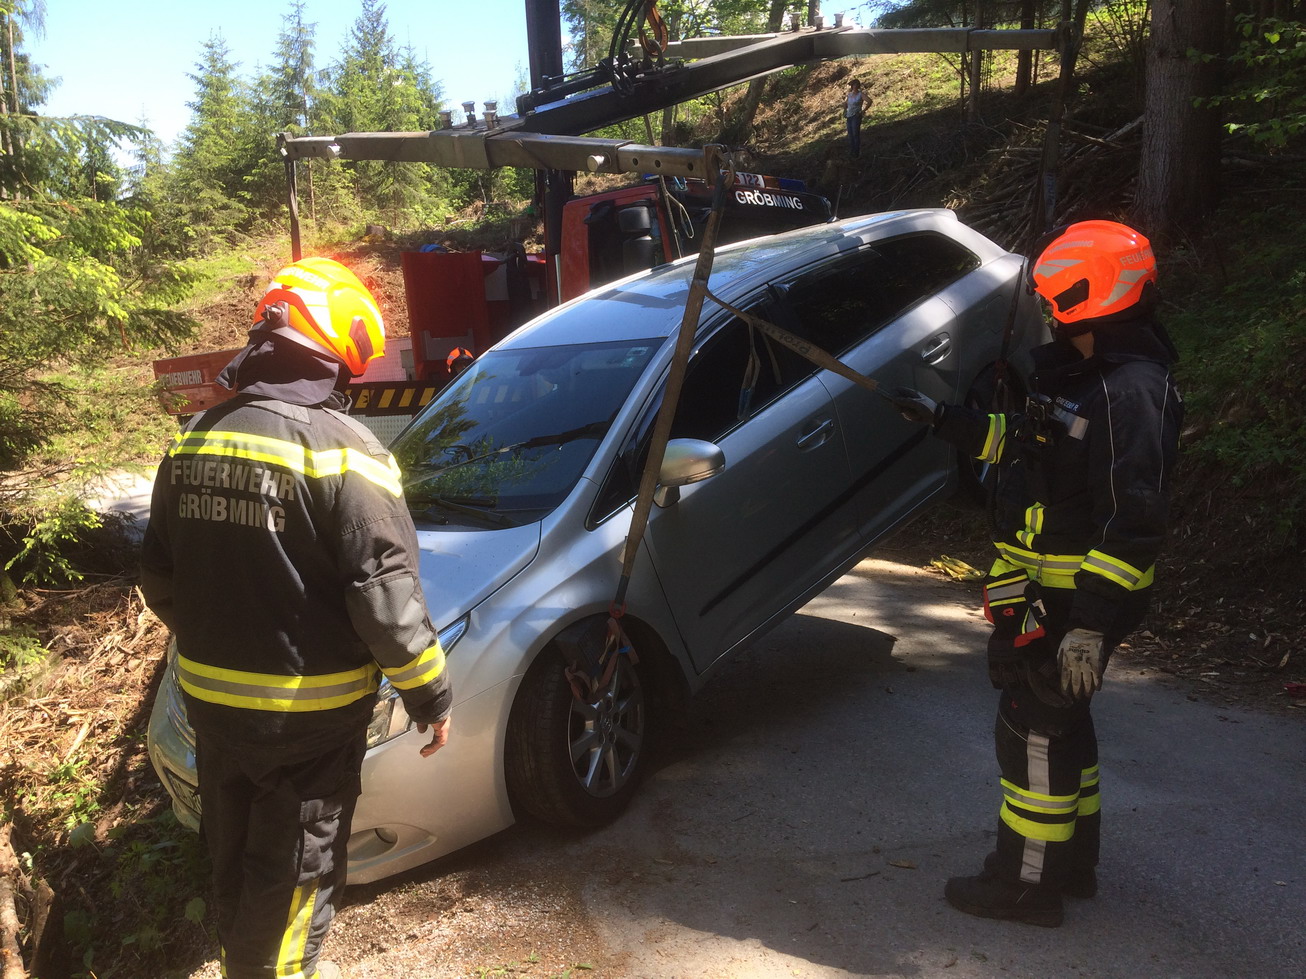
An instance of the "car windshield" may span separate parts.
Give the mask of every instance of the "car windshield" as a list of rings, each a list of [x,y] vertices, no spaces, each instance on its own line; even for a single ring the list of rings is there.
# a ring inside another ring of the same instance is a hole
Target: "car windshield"
[[[440,522],[454,518],[488,526],[515,524],[524,515],[513,511],[548,511],[560,504],[573,488],[636,381],[663,340],[655,339],[490,351],[477,360],[416,418],[391,447],[403,474],[409,508]]]

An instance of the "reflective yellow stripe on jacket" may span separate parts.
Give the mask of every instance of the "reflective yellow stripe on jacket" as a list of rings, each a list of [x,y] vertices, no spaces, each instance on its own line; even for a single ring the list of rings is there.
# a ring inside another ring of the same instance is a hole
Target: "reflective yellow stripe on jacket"
[[[1005,542],[995,542],[995,547],[1007,562],[1026,569],[1032,577],[1046,587],[1075,589],[1075,574],[1081,569],[1101,575],[1130,590],[1134,590],[1150,586],[1154,579],[1154,567],[1142,572],[1121,561],[1111,558],[1099,551],[1092,551],[1085,555],[1065,555],[1043,554]]]
[[[984,443],[976,458],[986,463],[992,464],[998,462],[1002,455],[1005,439],[1007,422],[1005,414],[990,414],[988,429]]]
[[[310,478],[341,476],[348,472],[356,473],[396,497],[402,494],[400,470],[391,456],[384,462],[351,447],[313,451],[293,442],[239,432],[213,430],[208,431],[181,432],[174,439],[168,455],[208,455],[241,459],[265,464],[282,466]]]
[[[438,642],[429,647],[407,665],[393,668],[382,666],[382,670],[392,685],[401,689],[410,689],[422,686],[438,678],[445,668],[445,655]]]
[[[378,673],[371,665],[332,674],[301,676],[285,676],[224,669],[195,662],[179,655],[177,662],[179,680],[184,690],[195,698],[212,703],[239,708],[288,712],[325,710],[347,705],[375,691],[379,685]]]
[[[1141,588],[1151,584],[1153,579],[1154,567],[1142,571],[1117,558],[1112,557],[1099,550],[1092,550],[1084,557],[1083,569],[1098,574],[1130,590]]]
[[[1029,572],[1030,577],[1047,587],[1072,589],[1075,587],[1074,576],[1082,565],[1083,557],[1079,555],[1057,555],[1043,554],[1005,542],[995,542],[995,546],[1004,560]]]

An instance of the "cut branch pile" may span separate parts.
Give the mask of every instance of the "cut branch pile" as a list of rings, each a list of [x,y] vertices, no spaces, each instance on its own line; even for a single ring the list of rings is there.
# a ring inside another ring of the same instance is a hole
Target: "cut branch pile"
[[[0,939],[4,953],[0,979],[25,979],[24,954],[33,975],[49,973],[48,961],[65,953],[56,891],[85,897],[88,879],[100,873],[101,846],[129,808],[162,804],[162,793],[149,775],[142,738],[155,679],[166,642],[166,629],[144,606],[138,591],[119,580],[72,592],[38,592],[22,618],[41,633],[50,652],[47,671],[0,704],[0,795],[6,820],[0,828]],[[11,838],[18,837],[36,859],[19,861]],[[69,846],[74,833],[87,845]]]
[[[1063,122],[1053,226],[1088,217],[1123,217],[1132,201],[1136,182],[1143,120],[1141,116],[1113,131],[1099,130],[1080,120]],[[1031,228],[1033,196],[1038,187],[1045,127],[1013,123],[1008,144],[988,151],[983,178],[973,183],[966,197],[954,192],[946,206],[958,209],[966,222],[1006,247],[1019,251],[1030,243],[1042,229]]]

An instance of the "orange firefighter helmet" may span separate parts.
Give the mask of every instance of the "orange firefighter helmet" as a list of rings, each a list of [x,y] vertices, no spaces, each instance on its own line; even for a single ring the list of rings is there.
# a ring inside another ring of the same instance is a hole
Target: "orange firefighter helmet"
[[[344,365],[354,377],[362,375],[369,360],[384,354],[385,334],[382,316],[370,291],[352,272],[339,262],[328,258],[310,257],[298,261],[280,270],[255,310],[254,323],[263,322],[275,327],[289,327],[281,334],[303,345],[326,353]]]

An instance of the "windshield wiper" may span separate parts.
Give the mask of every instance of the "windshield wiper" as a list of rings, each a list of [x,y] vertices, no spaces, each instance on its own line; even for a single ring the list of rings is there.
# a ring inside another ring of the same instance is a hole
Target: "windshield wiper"
[[[451,470],[513,451],[565,444],[586,437],[602,437],[610,427],[611,419],[604,421],[598,421],[560,433],[537,437],[490,450],[484,453],[454,462],[442,467],[435,468],[430,464],[419,463],[408,467],[409,471],[422,474],[424,478],[433,478]]]
[[[492,510],[494,503],[486,498],[463,497],[457,499],[437,496],[411,502],[410,509],[415,511],[420,509],[422,518],[433,519],[432,511],[443,511],[473,518],[497,527],[509,527],[517,525],[510,517]],[[448,522],[446,517],[443,522]]]

